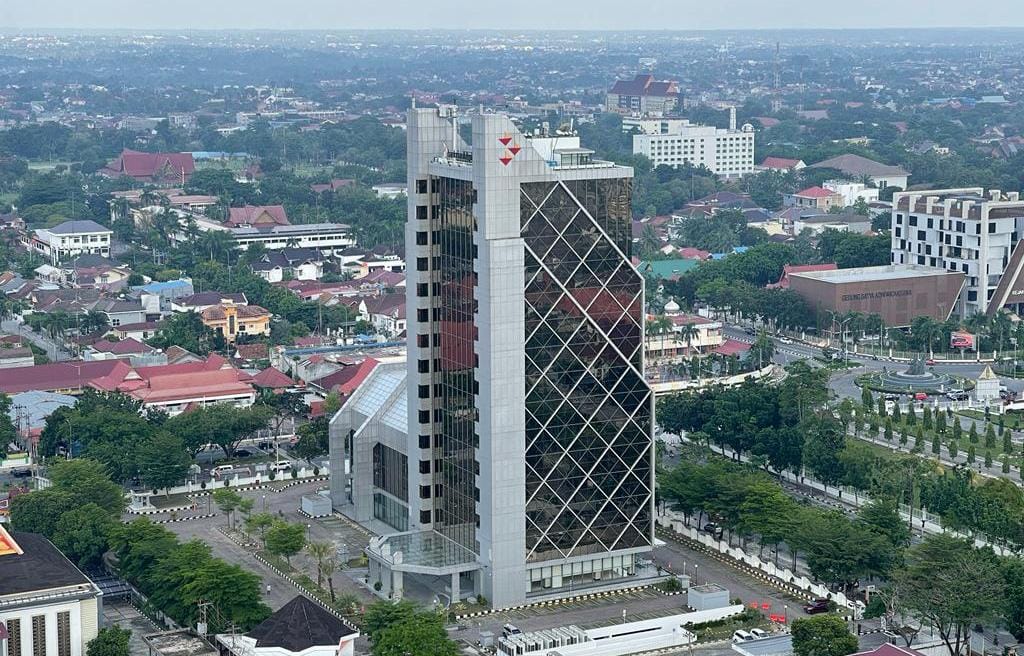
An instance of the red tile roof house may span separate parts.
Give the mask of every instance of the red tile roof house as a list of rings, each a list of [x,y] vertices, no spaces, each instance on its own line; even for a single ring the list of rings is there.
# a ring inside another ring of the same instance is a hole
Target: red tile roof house
[[[799,170],[806,167],[805,161],[798,159],[793,159],[769,156],[762,161],[758,168],[763,170],[794,171]]]
[[[797,265],[784,265],[783,272],[778,282],[766,285],[766,288],[773,289],[788,289],[790,285],[789,274],[809,272],[835,270],[838,268],[836,263],[823,263],[821,264]]]
[[[112,178],[127,176],[141,182],[183,184],[189,180],[195,170],[195,163],[191,153],[148,153],[125,149],[117,159],[110,162],[99,173]]]
[[[800,207],[811,208],[822,211],[827,211],[832,207],[843,207],[843,196],[830,190],[815,186],[790,194],[784,196],[784,205],[787,207]]]
[[[74,361],[0,370],[0,391],[8,394],[33,390],[69,393],[76,393],[87,387],[105,391],[123,393],[141,401],[146,408],[158,408],[172,415],[178,414],[191,406],[225,402],[244,407],[255,403],[256,391],[249,375],[233,367],[222,356],[212,355],[205,360],[181,364],[140,367],[133,367],[121,360]]]
[[[278,225],[286,226],[290,224],[284,207],[280,205],[258,206],[247,206],[229,209],[229,217],[225,224],[229,227],[242,227],[246,226],[259,227]]]

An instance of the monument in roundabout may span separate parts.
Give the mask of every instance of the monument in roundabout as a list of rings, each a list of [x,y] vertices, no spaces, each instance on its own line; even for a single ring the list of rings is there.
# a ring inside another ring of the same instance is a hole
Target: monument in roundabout
[[[858,377],[856,383],[871,390],[886,393],[909,394],[924,393],[931,395],[947,393],[952,390],[968,390],[974,387],[973,381],[953,374],[935,372],[933,368],[928,368],[925,354],[919,354],[911,358],[909,365],[904,371],[890,371],[887,367],[878,372],[872,372]]]

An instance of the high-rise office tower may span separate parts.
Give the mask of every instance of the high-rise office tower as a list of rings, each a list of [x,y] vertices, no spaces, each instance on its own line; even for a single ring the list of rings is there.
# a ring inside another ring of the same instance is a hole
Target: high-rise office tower
[[[651,551],[653,540],[653,396],[643,376],[644,282],[630,262],[632,169],[598,160],[572,135],[521,134],[505,115],[473,115],[470,144],[460,138],[454,109],[411,109],[407,122],[409,211],[407,233],[409,346],[408,361],[408,453],[410,536],[398,542],[405,571],[472,576],[474,589],[499,607],[522,602],[531,593],[569,591],[635,575],[639,555]]]

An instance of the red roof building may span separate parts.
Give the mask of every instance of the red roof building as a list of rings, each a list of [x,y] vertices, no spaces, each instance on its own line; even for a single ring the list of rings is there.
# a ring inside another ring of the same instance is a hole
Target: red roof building
[[[119,157],[106,165],[99,173],[111,177],[127,176],[141,182],[183,184],[189,180],[195,170],[195,163],[191,153],[148,153],[124,149]]]
[[[103,391],[124,393],[143,402],[146,407],[157,407],[171,414],[178,414],[191,404],[203,405],[220,402],[227,402],[244,406],[251,405],[255,400],[255,389],[249,375],[233,367],[220,355],[211,355],[206,360],[177,364],[141,367],[133,367],[123,360],[73,361],[0,370],[0,391],[9,394],[32,390],[68,393],[78,393],[87,386]]]
[[[268,367],[257,374],[252,379],[253,384],[260,388],[269,389],[285,389],[294,386],[296,383],[290,377],[274,367]]]
[[[835,270],[838,268],[836,263],[824,263],[820,264],[796,265],[784,265],[784,269],[779,281],[765,286],[770,289],[788,289],[790,285],[789,274],[798,273]]]
[[[282,205],[258,206],[247,205],[243,207],[229,209],[229,216],[225,225],[232,227],[241,227],[245,226],[258,227],[264,227],[278,225],[290,225],[285,209]]]
[[[798,170],[806,166],[802,160],[768,156],[760,163],[760,168],[768,170],[774,170],[785,171]]]
[[[343,400],[359,387],[377,365],[378,361],[373,358],[367,358],[360,363],[347,366],[333,373],[316,380],[312,384],[327,392],[337,391]]]

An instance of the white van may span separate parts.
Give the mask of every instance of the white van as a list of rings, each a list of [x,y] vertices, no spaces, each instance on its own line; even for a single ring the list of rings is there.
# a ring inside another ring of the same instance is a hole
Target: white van
[[[236,466],[228,464],[220,465],[213,467],[211,471],[212,475],[218,477],[223,475],[234,470]]]
[[[732,639],[732,643],[740,643],[755,640],[755,637],[750,633],[744,630],[736,630],[733,634]]]
[[[270,470],[281,473],[282,472],[288,472],[291,468],[291,463],[286,461],[278,461],[270,465]]]

